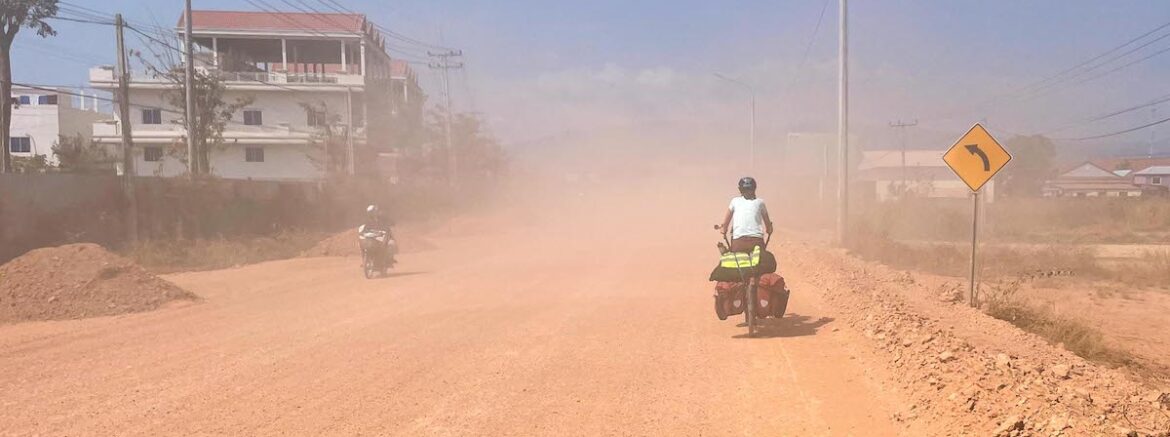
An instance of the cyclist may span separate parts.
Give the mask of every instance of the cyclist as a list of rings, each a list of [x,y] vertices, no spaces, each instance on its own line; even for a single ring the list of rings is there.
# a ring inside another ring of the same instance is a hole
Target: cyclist
[[[757,183],[753,177],[743,177],[738,182],[738,188],[741,195],[732,199],[720,230],[726,235],[731,232],[731,245],[730,250],[736,252],[750,252],[757,246],[763,248],[765,244],[764,236],[772,234],[773,227],[764,201],[756,196]]]

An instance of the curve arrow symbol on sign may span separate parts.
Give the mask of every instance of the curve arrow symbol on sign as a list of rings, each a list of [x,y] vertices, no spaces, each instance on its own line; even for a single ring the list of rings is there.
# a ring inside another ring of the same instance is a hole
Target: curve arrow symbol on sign
[[[973,155],[978,155],[983,163],[983,169],[986,173],[990,171],[990,164],[989,159],[985,152],[979,148],[977,144],[974,144],[963,146]]]

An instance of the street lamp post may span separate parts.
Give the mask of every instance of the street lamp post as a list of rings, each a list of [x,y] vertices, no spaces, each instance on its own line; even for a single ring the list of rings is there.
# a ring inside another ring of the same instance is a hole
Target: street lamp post
[[[755,141],[756,107],[756,99],[754,87],[744,82],[730,78],[719,73],[713,73],[718,78],[736,84],[745,88],[748,92],[750,96],[750,159],[750,168],[754,173],[755,163],[756,148]]]

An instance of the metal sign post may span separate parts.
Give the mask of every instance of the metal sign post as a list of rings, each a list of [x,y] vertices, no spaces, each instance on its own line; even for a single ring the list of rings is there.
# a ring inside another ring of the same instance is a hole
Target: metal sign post
[[[979,212],[980,195],[980,191],[973,191],[973,202],[972,231],[971,238],[971,254],[970,265],[969,288],[969,305],[976,308],[978,305],[976,294],[976,274]]]
[[[943,160],[972,191],[973,205],[972,228],[972,239],[969,284],[969,305],[977,307],[976,277],[979,210],[980,196],[983,186],[995,176],[1012,158],[1009,152],[1004,148],[980,124],[976,124],[943,155]]]

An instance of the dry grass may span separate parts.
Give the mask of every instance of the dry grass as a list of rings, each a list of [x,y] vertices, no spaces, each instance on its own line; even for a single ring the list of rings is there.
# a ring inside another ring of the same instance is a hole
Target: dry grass
[[[325,237],[324,233],[300,231],[286,231],[272,236],[210,239],[198,240],[156,240],[144,241],[124,249],[121,254],[156,272],[211,270],[249,264],[265,261],[297,257]]]
[[[1160,287],[1165,288],[1170,287],[1170,251],[1147,251],[1142,257],[1116,264],[1110,268],[1110,279],[1128,285],[1142,287]]]
[[[1101,198],[1002,198],[986,205],[984,227],[981,232],[988,241],[1075,244],[1104,243],[1161,243],[1170,238],[1170,199],[1160,198],[1137,199]],[[891,238],[902,240],[922,240],[963,241],[970,236],[971,205],[969,199],[912,199],[867,205],[859,218],[877,228],[887,230]]]
[[[1050,310],[1029,304],[1015,297],[1020,288],[1018,282],[991,283],[981,296],[984,311],[991,316],[1008,322],[1025,331],[1033,333],[1088,360],[1116,367],[1125,366],[1140,370],[1140,366],[1131,354],[1108,346],[1101,332],[1078,320],[1057,314]]]
[[[1090,249],[1050,246],[1022,248],[1018,247],[986,245],[980,249],[978,270],[983,279],[1016,278],[1023,276],[1073,275],[1093,277],[1100,277],[1106,274]],[[853,253],[865,259],[882,263],[898,269],[922,271],[945,276],[967,276],[970,270],[970,248],[962,245],[946,243],[908,243],[891,240],[884,232],[865,231],[856,233],[850,248]]]

